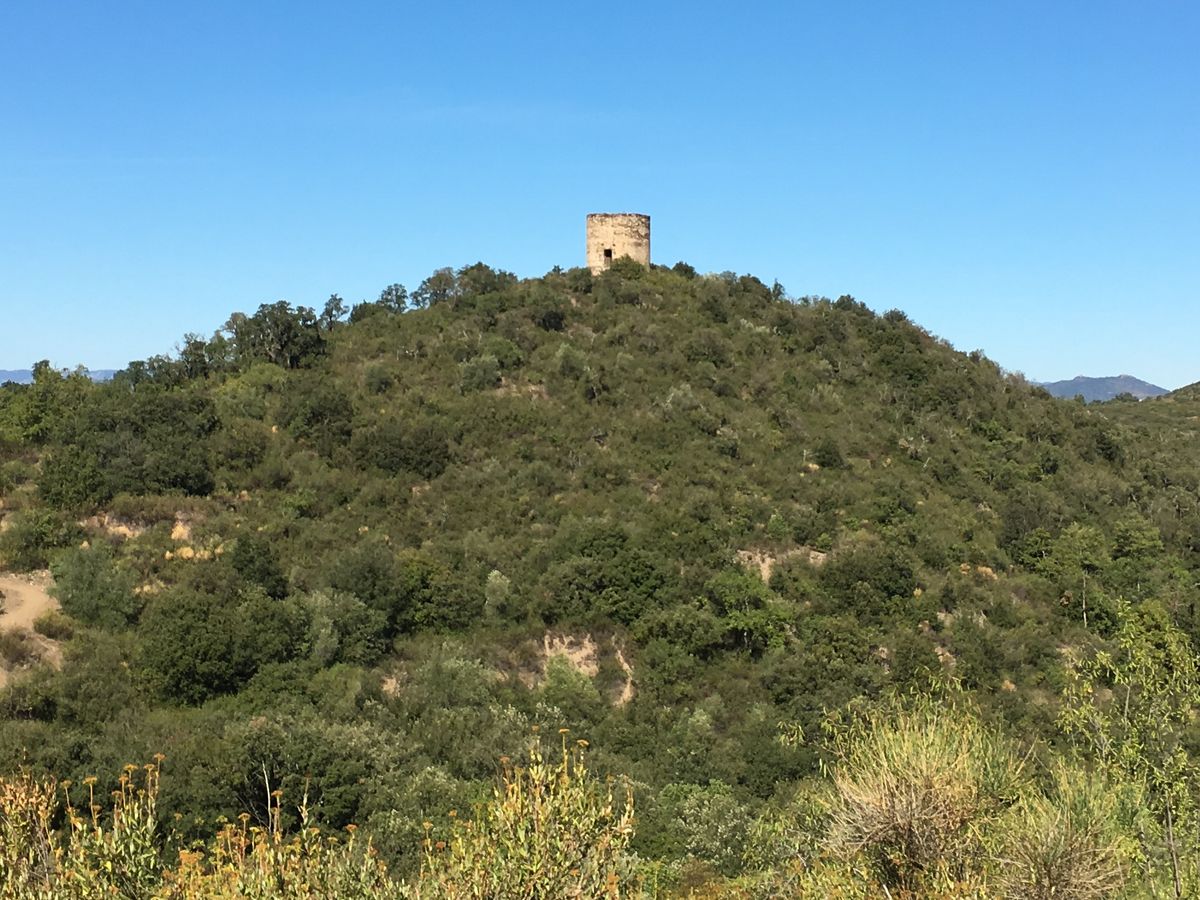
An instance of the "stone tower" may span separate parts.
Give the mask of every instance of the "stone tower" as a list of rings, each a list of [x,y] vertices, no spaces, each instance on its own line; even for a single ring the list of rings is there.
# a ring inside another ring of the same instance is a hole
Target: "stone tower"
[[[587,215],[586,264],[594,275],[600,274],[610,267],[616,259],[627,256],[646,267],[650,266],[650,219],[648,215],[629,213],[594,213]]]

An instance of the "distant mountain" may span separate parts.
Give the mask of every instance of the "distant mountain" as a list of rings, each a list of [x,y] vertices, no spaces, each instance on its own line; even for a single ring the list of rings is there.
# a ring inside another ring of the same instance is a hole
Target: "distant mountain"
[[[1070,399],[1080,395],[1088,402],[1097,402],[1110,400],[1125,392],[1139,399],[1161,396],[1170,392],[1165,389],[1126,374],[1116,376],[1100,377],[1077,376],[1073,379],[1041,384],[1052,396]]]
[[[24,369],[22,370],[0,370],[0,384],[11,382],[22,384],[32,383],[32,370]],[[89,374],[94,381],[107,381],[115,374],[116,370],[103,369],[105,370],[90,370]]]

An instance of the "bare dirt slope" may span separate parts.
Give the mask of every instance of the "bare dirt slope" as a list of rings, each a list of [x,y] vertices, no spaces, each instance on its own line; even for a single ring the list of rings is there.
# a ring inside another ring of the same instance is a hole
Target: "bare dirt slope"
[[[0,629],[9,630],[16,628],[32,628],[33,622],[47,611],[60,608],[58,602],[51,597],[48,592],[52,582],[48,571],[24,575],[0,573],[0,592],[3,596],[0,606]]]
[[[59,644],[33,632],[33,624],[43,613],[60,608],[58,602],[50,596],[51,577],[47,571],[25,575],[0,573],[0,632],[21,631],[27,633],[31,642],[38,648],[40,657],[54,665],[59,663],[61,656]],[[0,660],[0,687],[7,683],[9,672],[4,663]]]

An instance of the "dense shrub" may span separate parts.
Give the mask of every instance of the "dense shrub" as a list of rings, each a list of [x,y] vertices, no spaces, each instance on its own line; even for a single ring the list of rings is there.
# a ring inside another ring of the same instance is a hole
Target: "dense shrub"
[[[43,509],[31,509],[11,516],[4,521],[6,526],[0,533],[0,565],[12,571],[26,572],[47,567],[53,550],[79,542],[81,529],[67,517],[53,510]]]
[[[259,594],[236,600],[191,589],[178,589],[156,596],[147,607],[139,625],[140,650],[139,661],[156,688],[166,697],[184,703],[199,703],[211,697],[237,690],[265,663],[283,661],[294,655],[306,626],[297,607]]]
[[[119,567],[113,552],[106,543],[98,543],[84,548],[74,548],[63,551],[55,559],[51,567],[55,582],[52,591],[67,614],[87,624],[116,629],[130,625],[141,606],[134,592],[135,578],[131,573]]]

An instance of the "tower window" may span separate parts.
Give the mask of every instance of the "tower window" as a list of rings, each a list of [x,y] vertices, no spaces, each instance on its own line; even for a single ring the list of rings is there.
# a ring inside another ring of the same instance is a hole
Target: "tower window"
[[[612,248],[605,248],[603,252],[604,258],[607,262],[611,262],[613,258],[613,252]]]

